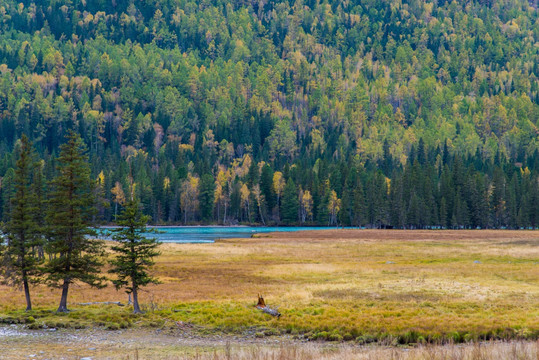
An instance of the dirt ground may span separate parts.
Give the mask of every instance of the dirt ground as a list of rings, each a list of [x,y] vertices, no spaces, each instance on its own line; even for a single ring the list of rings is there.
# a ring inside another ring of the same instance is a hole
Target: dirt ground
[[[284,341],[288,344],[294,344],[292,340],[282,338],[276,339],[251,339],[234,336],[210,336],[202,337],[183,332],[179,333],[170,332],[164,333],[160,330],[136,329],[130,329],[115,331],[109,331],[101,329],[57,329],[29,330],[19,325],[0,326],[0,359],[9,359],[13,360],[26,359],[79,359],[83,358],[102,359],[134,359],[138,356],[142,359],[167,359],[176,356],[188,356],[197,353],[201,354],[214,352],[232,344],[236,347],[255,346],[274,346]]]

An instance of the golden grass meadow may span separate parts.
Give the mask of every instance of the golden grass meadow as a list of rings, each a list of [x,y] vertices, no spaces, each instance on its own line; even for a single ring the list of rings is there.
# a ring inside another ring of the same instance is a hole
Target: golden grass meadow
[[[283,335],[299,339],[322,340],[360,344],[375,342],[387,345],[438,343],[455,343],[496,339],[537,340],[539,333],[539,231],[419,231],[338,229],[303,232],[266,234],[247,239],[232,239],[209,244],[162,244],[153,272],[162,283],[148,287],[139,297],[147,314],[132,316],[130,308],[113,305],[81,306],[83,302],[127,301],[127,296],[111,286],[98,290],[82,285],[72,286],[69,297],[70,314],[55,314],[61,291],[34,285],[32,292],[35,311],[25,314],[23,291],[7,287],[0,287],[0,321],[5,323],[22,322],[31,328],[53,327],[80,328],[102,327],[113,330],[124,328],[156,328],[165,331],[177,331],[178,327],[184,326],[200,334],[234,334],[259,338]],[[282,317],[275,318],[256,309],[257,294],[262,294],[270,307],[279,307]]]

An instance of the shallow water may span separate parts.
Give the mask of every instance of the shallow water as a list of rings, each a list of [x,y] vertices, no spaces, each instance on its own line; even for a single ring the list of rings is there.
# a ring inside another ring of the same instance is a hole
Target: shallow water
[[[230,238],[248,238],[257,233],[282,232],[290,232],[310,230],[314,230],[335,229],[335,227],[269,227],[225,226],[168,226],[164,227],[152,227],[160,232],[156,234],[148,234],[148,236],[157,238],[160,242],[169,243],[212,243],[216,240]]]

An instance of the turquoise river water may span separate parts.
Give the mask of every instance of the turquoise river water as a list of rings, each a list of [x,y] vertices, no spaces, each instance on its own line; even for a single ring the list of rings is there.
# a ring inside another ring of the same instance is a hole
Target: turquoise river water
[[[167,226],[163,227],[152,227],[160,232],[148,234],[148,237],[156,237],[160,242],[169,243],[212,243],[216,240],[230,238],[246,238],[250,237],[254,234],[260,233],[279,232],[291,232],[309,230],[335,229],[335,227],[259,227],[237,226]],[[105,232],[108,228],[102,228]]]

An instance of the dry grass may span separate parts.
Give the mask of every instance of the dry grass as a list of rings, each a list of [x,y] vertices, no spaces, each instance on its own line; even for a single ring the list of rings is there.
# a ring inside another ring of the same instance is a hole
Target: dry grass
[[[74,340],[68,336],[57,336],[53,339],[31,339],[8,340],[0,355],[0,359],[19,360],[31,358],[38,359],[55,359],[76,360],[86,357],[94,359],[109,359],[136,360],[141,359],[188,360],[312,360],[318,359],[331,360],[373,360],[377,359],[408,360],[483,360],[497,359],[512,360],[537,360],[539,356],[539,343],[528,341],[492,342],[461,344],[427,345],[414,347],[360,346],[351,345],[346,343],[337,345],[316,343],[281,342],[272,344],[213,341],[193,341],[168,337],[160,335],[137,333],[133,338],[134,332],[107,337],[98,332],[87,338],[79,338]]]
[[[151,322],[157,327],[180,320],[208,328],[234,332],[265,331],[270,328],[282,333],[303,334],[315,339],[355,339],[361,343],[377,339],[390,344],[416,342],[450,340],[457,342],[482,339],[511,338],[536,339],[539,335],[539,231],[408,231],[332,230],[300,233],[274,233],[270,237],[226,240],[213,244],[163,244],[154,273],[164,283],[150,287],[141,296],[141,301],[155,310],[143,318],[128,318],[128,309],[107,307],[108,321],[101,312],[103,307],[82,308],[74,303],[93,301],[126,301],[126,296],[110,287],[103,290],[90,289],[85,286],[73,287],[70,296],[71,307],[79,309],[76,321],[101,324],[126,322],[128,326]],[[24,307],[23,292],[0,286],[0,312],[9,313]],[[32,290],[35,307],[54,310],[60,292],[38,287]],[[283,316],[278,320],[256,311],[253,306],[258,293],[264,295],[269,305],[279,306]]]
[[[212,352],[190,354],[185,356],[175,356],[174,359],[221,360],[233,359],[238,360],[312,360],[316,359],[333,360],[369,360],[380,359],[403,360],[448,360],[452,359],[465,360],[481,360],[494,359],[517,360],[536,360],[539,356],[539,344],[530,342],[511,342],[509,343],[478,343],[467,345],[423,346],[416,348],[403,349],[395,348],[366,347],[356,348],[346,346],[330,348],[322,348],[315,346],[304,345],[296,346],[282,346],[277,348],[261,347],[254,347],[237,349],[233,347],[226,346],[222,349]]]

